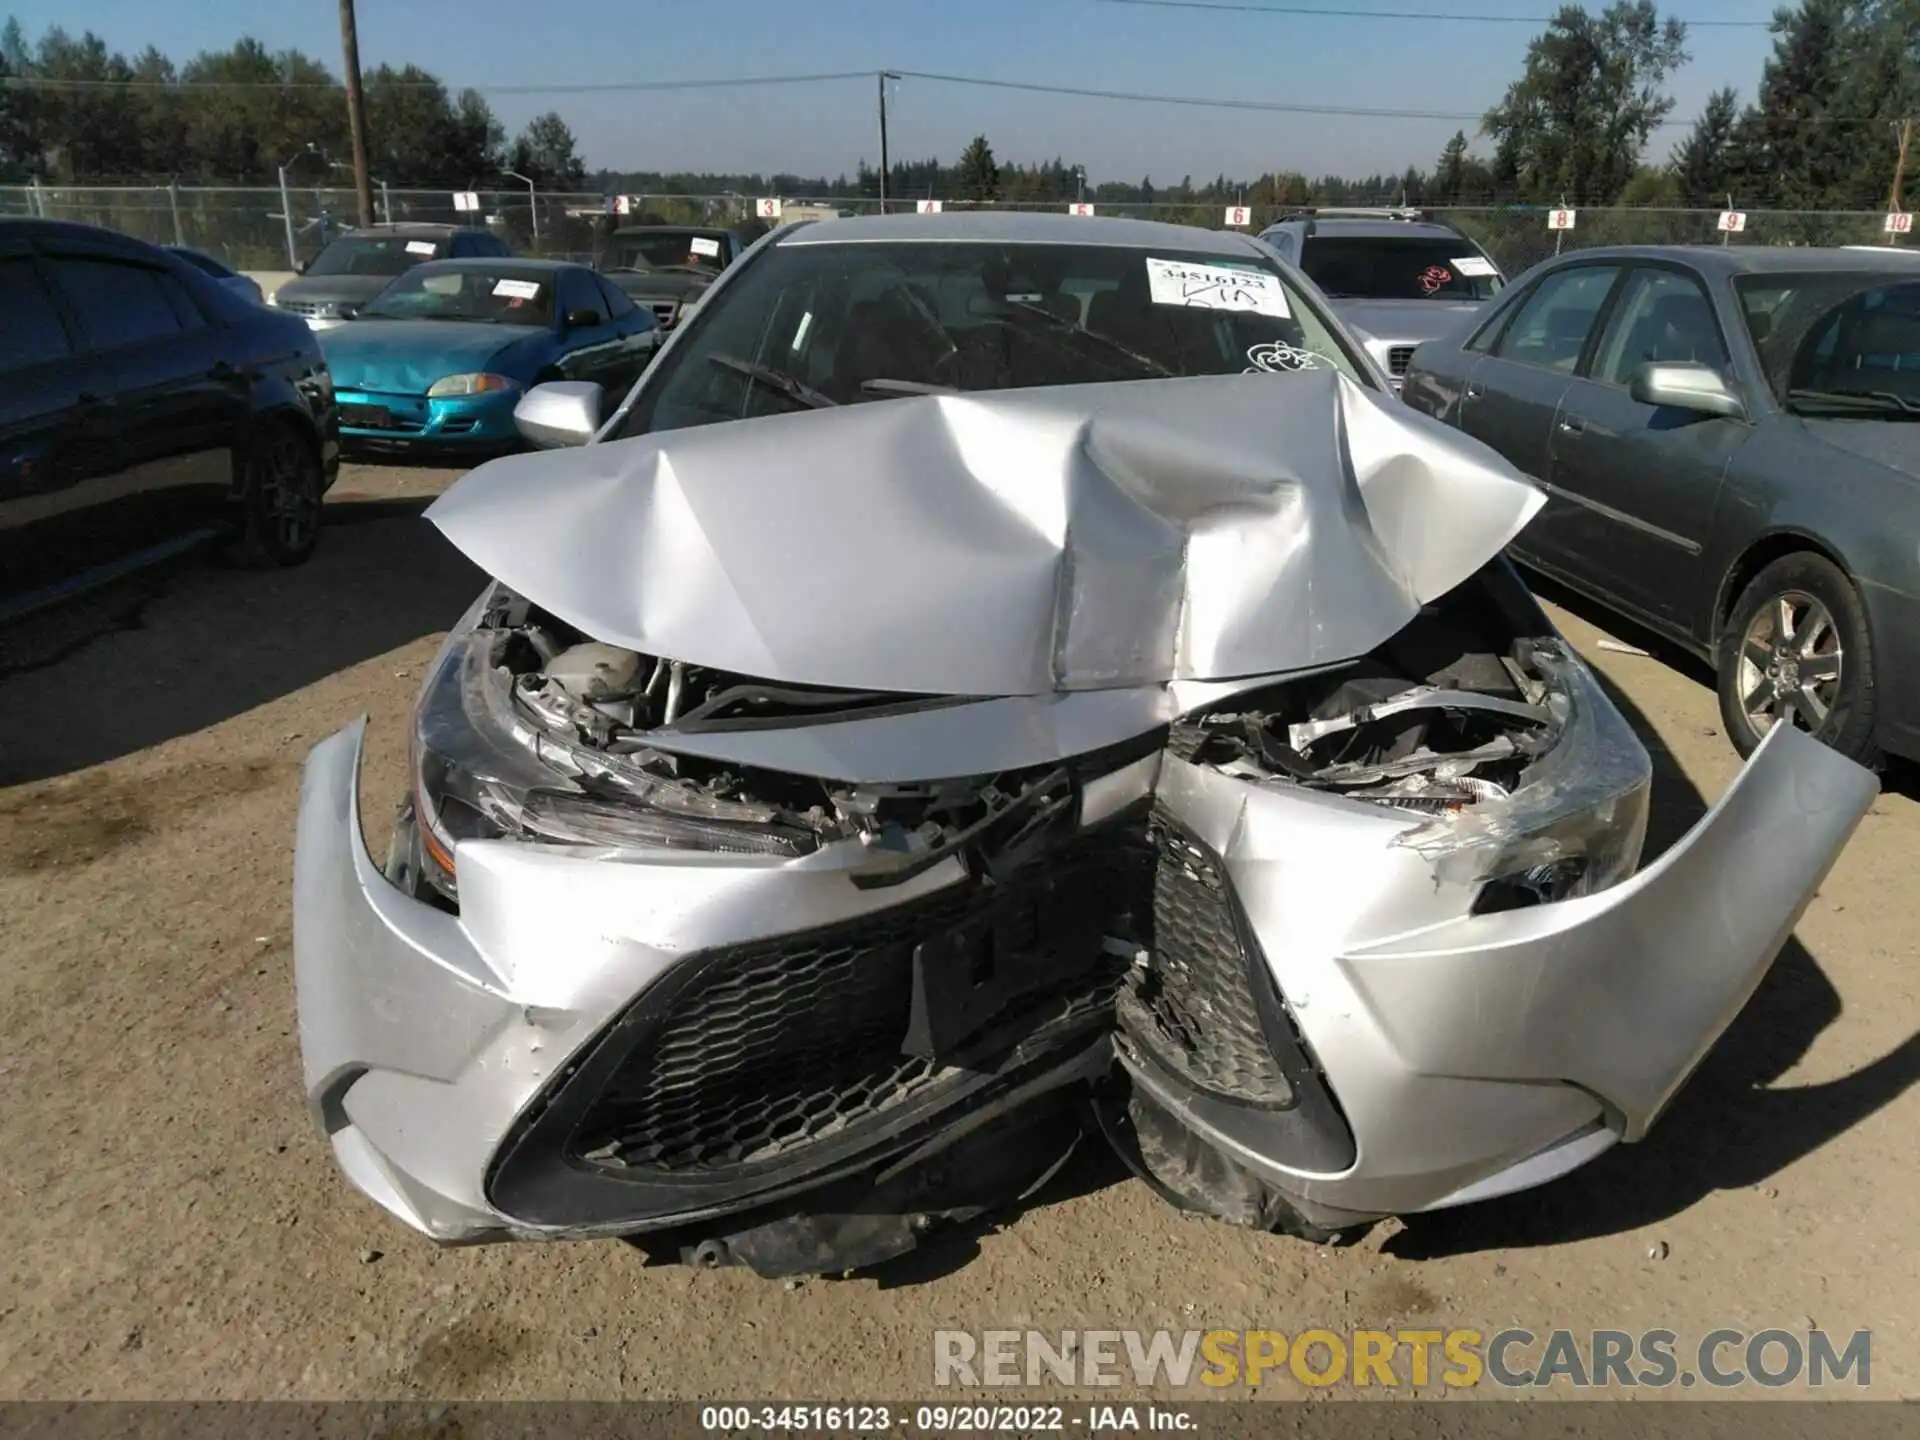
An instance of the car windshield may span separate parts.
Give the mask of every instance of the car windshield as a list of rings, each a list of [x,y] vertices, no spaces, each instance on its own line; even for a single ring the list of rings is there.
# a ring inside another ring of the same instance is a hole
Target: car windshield
[[[810,407],[870,402],[907,394],[990,390],[1155,378],[1332,368],[1371,385],[1371,379],[1324,319],[1271,267],[1256,258],[1111,246],[977,242],[789,243],[768,250],[712,293],[683,339],[664,356],[654,382],[644,387],[621,433],[631,435]]]
[[[727,263],[725,238],[715,232],[696,229],[664,229],[637,234],[611,236],[603,265],[605,269],[632,269],[649,270],[673,267],[690,267],[703,270],[719,270]]]
[[[1504,285],[1494,264],[1468,240],[1414,235],[1368,237],[1315,234],[1303,242],[1301,267],[1329,297],[1380,300],[1429,300],[1477,303],[1497,295]]]
[[[433,236],[380,234],[346,236],[327,245],[304,272],[308,276],[395,276],[416,265],[444,255],[445,242]]]
[[[453,265],[424,265],[397,278],[359,312],[359,319],[437,320],[536,326],[550,325],[553,314],[553,273],[516,266],[489,266],[464,262]]]
[[[1775,396],[1792,412],[1812,417],[1910,421],[1920,417],[1920,276],[1904,265],[1897,271],[1747,275],[1736,281],[1743,317]]]

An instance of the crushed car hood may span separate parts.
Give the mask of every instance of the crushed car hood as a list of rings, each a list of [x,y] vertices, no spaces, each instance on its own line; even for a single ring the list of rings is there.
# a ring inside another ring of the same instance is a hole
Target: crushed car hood
[[[903,399],[683,429],[621,442],[498,460],[464,477],[426,512],[455,546],[498,580],[583,631],[613,645],[772,680],[919,694],[1017,696],[1287,673],[1364,655],[1493,558],[1542,506],[1542,494],[1489,449],[1328,369],[1286,376],[1203,377]]]

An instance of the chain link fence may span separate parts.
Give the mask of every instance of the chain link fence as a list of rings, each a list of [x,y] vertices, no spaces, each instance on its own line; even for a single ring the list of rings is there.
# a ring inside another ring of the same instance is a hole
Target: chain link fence
[[[163,187],[56,187],[0,186],[0,215],[32,215],[104,225],[158,243],[190,244],[244,270],[278,271],[294,268],[288,257],[309,261],[329,238],[352,225],[357,206],[351,189],[288,187],[251,188]],[[1707,244],[1823,246],[1885,244],[1884,213],[1748,210],[1744,233],[1724,235],[1717,229],[1719,210],[1615,207],[1579,209],[1573,231],[1549,232],[1546,206],[1427,207],[1426,213],[1467,233],[1513,275],[1562,249],[1621,244]],[[593,261],[609,228],[639,221],[757,227],[755,196],[660,194],[624,196],[624,210],[606,195],[505,190],[477,192],[479,212],[457,211],[452,192],[375,188],[376,219],[402,222],[484,224],[522,253]],[[1226,201],[1094,202],[1097,214],[1223,228]],[[782,196],[786,217],[874,214],[880,204],[869,198]],[[1061,200],[977,202],[945,199],[945,210],[1062,211]],[[1249,229],[1256,233],[1296,207],[1252,206]],[[916,197],[897,197],[888,210],[911,210]]]
[[[312,259],[329,240],[357,223],[357,202],[353,189],[295,187],[221,188],[178,186],[146,187],[64,187],[32,185],[0,187],[0,216],[31,216],[101,225],[154,243],[187,245],[217,257],[238,270],[283,272]],[[458,210],[452,193],[374,187],[375,221],[457,224],[483,227],[507,240],[518,253],[592,261],[606,219],[607,199],[600,194],[514,191],[479,191],[477,212]]]

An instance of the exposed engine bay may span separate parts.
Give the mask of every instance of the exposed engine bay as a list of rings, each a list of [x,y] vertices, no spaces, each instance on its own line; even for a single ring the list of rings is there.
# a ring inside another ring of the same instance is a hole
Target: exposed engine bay
[[[1160,749],[1252,784],[1300,786],[1436,818],[1511,799],[1534,763],[1553,749],[1566,714],[1550,705],[1551,680],[1538,669],[1541,645],[1550,661],[1561,657],[1557,642],[1526,638],[1531,602],[1501,565],[1422,611],[1403,632],[1362,660],[1242,693],[1177,718],[1166,732],[1057,764],[915,783],[854,783],[733,764],[662,747],[662,733],[686,736],[904,714],[962,704],[960,699],[769,682],[606,645],[498,586],[467,642],[472,650],[464,673],[469,709],[489,712],[575,788],[526,788],[478,775],[473,790],[428,808],[445,844],[478,832],[581,845],[682,844],[742,853],[795,856],[845,841],[871,851],[864,884],[896,883],[969,848],[1009,868],[1071,808],[1075,784]],[[431,865],[424,873],[453,896],[451,872]]]

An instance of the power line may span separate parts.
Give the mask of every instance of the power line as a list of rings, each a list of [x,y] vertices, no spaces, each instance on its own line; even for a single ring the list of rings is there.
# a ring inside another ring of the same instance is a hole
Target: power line
[[[1106,101],[1234,111],[1355,118],[1420,120],[1480,124],[1486,112],[1389,108],[1126,91],[897,69],[891,75],[933,83]],[[595,94],[717,89],[855,81],[872,82],[876,69],[826,73],[655,81],[454,86],[437,86],[447,90],[472,89],[491,95]],[[73,80],[20,76],[0,80],[0,88],[104,90],[135,89],[188,93],[236,89],[287,90],[337,90],[339,82],[194,81],[160,82]],[[1826,124],[1878,124],[1881,117],[1809,116],[1807,122]],[[433,89],[437,82],[380,82],[380,88]],[[1689,128],[1693,120],[1669,118],[1658,122],[1655,128]]]
[[[1115,101],[1257,112],[1307,114],[1351,117],[1467,121],[1481,121],[1484,112],[1457,112],[1380,108],[1212,97],[1181,96],[1077,87],[905,70],[894,72],[904,77],[936,83]]]
[[[1385,10],[1355,10],[1327,7],[1239,3],[1226,0],[1095,0],[1095,3],[1126,5],[1148,8],[1335,18],[1350,20],[1400,20],[1444,22],[1549,25],[1557,18],[1551,16]],[[1769,29],[1771,20],[1750,21],[1708,19],[1682,21],[1691,28],[1736,28]]]
[[[525,95],[615,93],[777,86],[873,79],[873,70],[805,74],[655,81],[626,81],[595,83],[494,84],[458,86],[439,81],[401,81],[382,78],[376,83],[381,90],[444,90],[455,93],[469,88],[488,94]],[[231,90],[298,91],[329,91],[341,88],[339,81],[177,81],[73,79],[20,75],[0,79],[0,89],[194,92]]]

